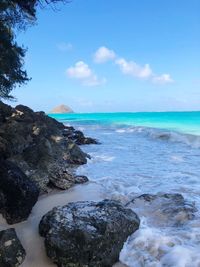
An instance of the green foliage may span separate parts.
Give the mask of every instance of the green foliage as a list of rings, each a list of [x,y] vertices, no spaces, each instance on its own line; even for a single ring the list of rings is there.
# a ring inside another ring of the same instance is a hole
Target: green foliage
[[[21,30],[25,30],[27,26],[31,25],[35,22],[36,18],[36,9],[38,5],[42,7],[48,4],[53,4],[59,2],[68,2],[63,0],[0,0],[0,98],[7,99],[13,98],[10,94],[13,89],[18,85],[21,85],[28,81],[29,79],[25,70],[23,70],[23,66],[25,54],[26,50],[22,47],[18,46],[15,40],[15,32]]]

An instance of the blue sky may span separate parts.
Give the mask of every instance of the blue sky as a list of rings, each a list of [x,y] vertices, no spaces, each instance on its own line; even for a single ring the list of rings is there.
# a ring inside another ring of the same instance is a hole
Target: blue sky
[[[48,112],[55,106],[61,104],[67,104],[76,112],[152,111],[179,110],[200,110],[200,0],[169,0],[165,1],[155,0],[126,0],[122,1],[110,0],[72,0],[70,4],[57,6],[58,12],[48,8],[39,11],[37,24],[18,36],[18,41],[29,49],[26,55],[25,66],[29,75],[32,79],[28,84],[15,90],[14,94],[19,102],[29,106],[36,110],[44,110]]]

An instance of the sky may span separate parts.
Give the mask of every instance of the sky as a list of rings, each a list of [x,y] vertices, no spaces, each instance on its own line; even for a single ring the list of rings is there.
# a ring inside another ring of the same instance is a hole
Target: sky
[[[73,0],[66,5],[60,4],[53,8],[38,9],[37,24],[29,28],[23,33],[19,33],[17,37],[18,42],[28,48],[25,60],[25,67],[31,80],[28,84],[14,90],[13,95],[18,99],[13,105],[20,103],[29,106],[35,110],[43,110],[48,112],[57,105],[64,104],[69,106],[76,112],[102,112],[151,111],[200,110],[200,0],[122,0]]]

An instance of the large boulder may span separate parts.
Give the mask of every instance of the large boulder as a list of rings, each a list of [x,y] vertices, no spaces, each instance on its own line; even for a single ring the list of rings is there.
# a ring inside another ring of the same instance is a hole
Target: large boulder
[[[118,261],[120,252],[127,237],[138,229],[140,221],[137,215],[130,209],[126,209],[118,202],[110,200],[104,200],[100,202],[83,202],[69,203],[68,205],[61,207],[57,207],[47,213],[42,219],[39,226],[39,231],[42,236],[45,237],[45,245],[47,254],[51,259],[55,263],[59,266],[66,267],[109,267]]]
[[[3,267],[17,267],[21,265],[25,258],[26,253],[16,234],[15,229],[11,228],[3,231],[0,231],[0,266]]]
[[[182,195],[177,193],[172,193],[168,194],[164,193],[159,193],[157,194],[143,194],[139,196],[132,199],[126,206],[138,211],[142,217],[144,214],[148,219],[150,221],[159,225],[165,226],[168,225],[177,225],[185,223],[185,222],[194,218],[194,215],[197,210],[194,204],[188,201],[186,201]]]
[[[28,178],[19,167],[18,167],[13,163],[6,160],[0,160],[0,211],[6,219],[9,224],[17,223],[26,219],[29,215],[32,209],[38,198],[39,190],[35,183]]]

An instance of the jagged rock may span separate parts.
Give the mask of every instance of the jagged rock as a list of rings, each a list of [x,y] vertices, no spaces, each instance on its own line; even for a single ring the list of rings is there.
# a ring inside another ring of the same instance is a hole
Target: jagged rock
[[[76,131],[73,127],[68,127],[48,116],[43,112],[35,112],[27,106],[19,105],[14,108],[0,102],[0,157],[4,159],[8,159],[17,165],[31,180],[35,182],[39,188],[41,193],[49,191],[52,185],[64,189],[68,188],[75,183],[75,178],[71,177],[72,176],[66,178],[66,171],[72,164],[75,165],[85,164],[89,156],[80,149],[71,135],[65,135],[66,131],[71,133]],[[84,134],[80,136],[84,138]]]
[[[58,170],[56,166],[55,169],[54,167],[55,172],[52,171],[52,176],[50,177],[50,181],[52,185],[60,189],[64,189],[64,190],[68,189],[73,186],[71,185],[78,184],[82,184],[87,182],[90,180],[85,176],[75,176],[73,173],[66,169],[60,169]]]
[[[87,158],[90,158],[90,156],[82,151],[77,145],[72,142],[69,142],[67,145],[67,150],[66,148],[67,153],[66,158],[69,163],[74,164],[80,164],[78,165],[86,164],[87,162]]]
[[[89,137],[85,137],[83,133],[80,131],[76,130],[72,127],[67,127],[69,128],[65,128],[64,132],[62,133],[76,143],[78,145],[95,144],[100,144],[97,140]]]
[[[21,265],[25,258],[26,254],[24,249],[22,245],[17,236],[14,228],[12,228],[2,231],[0,231],[0,266],[3,267],[17,267]]]
[[[52,169],[52,175],[50,177],[50,182],[56,187],[60,189],[61,189],[65,190],[70,188],[71,187],[75,184],[75,176],[71,173],[65,168],[65,169],[58,168],[58,166],[55,166],[53,167],[54,171]]]
[[[72,266],[75,267],[105,267],[109,267],[119,260],[119,254],[127,237],[137,230],[140,222],[138,217],[132,210],[124,208],[119,202],[108,200],[104,200],[100,202],[83,202],[69,203],[68,205],[61,207],[57,207],[47,213],[42,219],[39,226],[39,231],[42,236],[45,237],[45,245],[47,254],[51,259],[55,263],[59,266],[66,267]]]
[[[17,110],[24,113],[33,113],[33,110],[30,108],[26,106],[22,105],[18,105],[14,108]]]
[[[0,200],[1,202],[0,207],[0,211],[6,219],[9,224],[17,223],[26,219],[29,215],[32,209],[38,198],[39,190],[35,183],[28,178],[21,170],[21,169],[11,162],[4,160],[0,160]]]
[[[76,144],[80,145],[89,144],[98,144],[98,141],[92,138],[86,137],[84,135],[81,131],[76,131],[78,130],[74,131],[73,135],[72,137]]]
[[[135,198],[129,202],[126,206],[144,212],[148,219],[153,221],[160,225],[172,224],[176,225],[178,224],[182,224],[185,222],[194,218],[194,214],[197,210],[194,204],[186,201],[181,194],[176,193],[166,194],[159,193],[157,194],[143,194]]]

